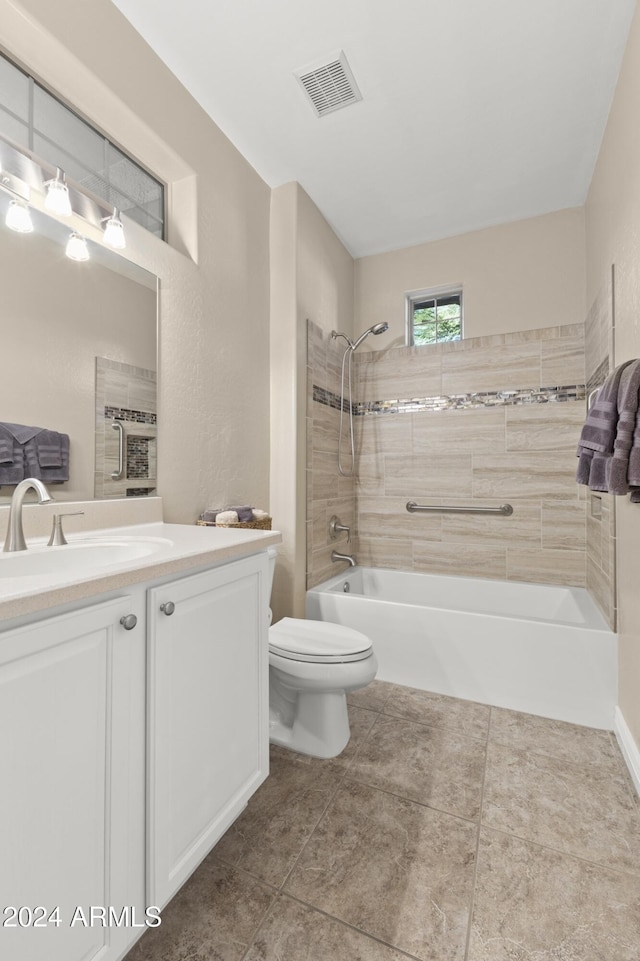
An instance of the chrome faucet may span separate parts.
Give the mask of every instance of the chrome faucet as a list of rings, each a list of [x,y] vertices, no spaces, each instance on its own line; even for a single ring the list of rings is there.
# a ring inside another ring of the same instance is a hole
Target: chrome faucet
[[[347,554],[343,554],[333,550],[331,554],[331,558],[332,562],[346,561],[351,565],[349,566],[355,567],[357,563],[355,557]]]
[[[24,535],[22,520],[22,510],[24,498],[28,490],[33,489],[36,493],[40,504],[53,502],[45,486],[38,478],[27,478],[18,483],[15,489],[11,500],[6,537],[3,552],[12,552],[26,550],[27,546]]]

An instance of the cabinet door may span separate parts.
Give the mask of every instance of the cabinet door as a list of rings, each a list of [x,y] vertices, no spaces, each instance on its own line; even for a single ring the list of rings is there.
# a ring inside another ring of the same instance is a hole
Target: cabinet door
[[[124,597],[0,634],[0,728],[2,739],[2,785],[0,789],[0,957],[17,961],[104,961],[121,956],[124,946],[136,938],[130,925],[110,929],[92,909],[134,907],[144,920],[143,868],[144,766],[144,606],[140,598]],[[138,615],[138,626],[129,632],[119,623],[122,616],[133,613]]]
[[[239,813],[268,772],[268,675],[266,574],[267,554],[260,554],[150,590],[148,607],[149,633],[148,741],[149,773],[148,798],[148,899],[151,904],[163,906],[191,873]]]

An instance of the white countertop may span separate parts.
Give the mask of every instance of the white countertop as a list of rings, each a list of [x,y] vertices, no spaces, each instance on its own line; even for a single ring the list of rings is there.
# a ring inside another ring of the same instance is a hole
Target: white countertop
[[[0,556],[0,619],[5,620],[26,615],[173,574],[180,575],[196,567],[212,566],[254,554],[283,541],[278,531],[206,527],[194,525],[168,524],[158,522],[88,531],[75,535],[66,533],[70,552],[64,547],[46,547],[46,537],[29,541],[27,553],[32,550],[51,561],[51,566],[40,572],[23,576],[8,576],[3,573]],[[94,567],[89,564],[80,573],[68,569],[60,552],[72,553],[81,545],[119,542],[125,544],[133,541],[145,542],[153,552],[145,556],[116,561]]]

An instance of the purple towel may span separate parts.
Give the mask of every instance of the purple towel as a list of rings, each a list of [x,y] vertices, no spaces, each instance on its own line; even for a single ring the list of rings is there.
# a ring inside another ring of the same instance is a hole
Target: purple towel
[[[58,468],[62,466],[62,447],[64,435],[52,430],[43,429],[33,438],[37,452],[38,462],[41,468]]]
[[[69,480],[69,435],[59,433],[61,461],[59,467],[45,467],[40,464],[35,437],[24,445],[25,465],[25,476],[37,478],[46,483],[62,483]]]
[[[0,422],[0,465],[8,464],[13,465],[15,457],[14,448],[18,445],[12,433],[7,430]]]
[[[587,417],[581,433],[578,448],[578,457],[582,448],[602,452],[613,453],[618,417],[618,394],[620,379],[625,368],[635,361],[631,360],[619,366],[608,376],[587,413]]]
[[[620,378],[618,394],[618,420],[613,452],[612,456],[607,458],[606,468],[607,480],[607,490],[611,493],[617,495],[625,495],[629,490],[628,473],[630,454],[632,448],[638,408],[640,385],[640,359],[626,366]]]
[[[576,474],[577,483],[588,485],[591,490],[623,495],[632,490],[632,502],[640,502],[640,360],[632,359],[617,367],[599,390],[594,403],[588,413],[581,435],[577,453],[579,459]]]
[[[5,422],[1,425],[11,433],[20,444],[24,444],[36,436],[43,429],[39,427],[31,426]]]
[[[238,516],[238,521],[241,523],[250,522],[253,518],[253,511],[251,506],[247,505],[243,505],[239,506],[234,506],[226,508],[226,510],[233,510],[237,512]]]

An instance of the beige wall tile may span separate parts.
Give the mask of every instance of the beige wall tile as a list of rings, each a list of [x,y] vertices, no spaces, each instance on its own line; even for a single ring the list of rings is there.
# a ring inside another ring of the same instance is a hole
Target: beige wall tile
[[[451,454],[419,454],[408,456],[393,455],[385,456],[385,493],[394,496],[406,496],[408,500],[427,499],[435,495],[466,496],[471,494],[471,455],[459,453]]]
[[[585,383],[584,333],[576,336],[561,338],[557,341],[541,342],[541,377],[540,386],[544,387]]]
[[[542,501],[542,547],[546,549],[586,550],[586,511],[584,502]]]
[[[473,497],[491,497],[511,499],[523,498],[530,499],[538,497],[548,499],[559,497],[569,499],[576,496],[575,469],[575,456],[573,451],[514,453],[491,456],[473,454]]]
[[[603,539],[602,534],[602,517],[595,517],[590,514],[590,503],[587,509],[586,526],[586,545],[587,555],[595,565],[602,568],[602,543]]]
[[[483,409],[479,408],[470,410],[450,410],[438,412],[418,412],[409,416],[413,419],[413,450],[416,454],[432,452],[464,451],[505,452],[505,408]]]
[[[413,542],[413,570],[439,574],[481,577],[493,579],[506,579],[506,551],[498,547],[468,547],[462,544],[444,543],[429,543]]]
[[[506,450],[513,451],[553,450],[571,448],[575,451],[580,437],[580,433],[585,419],[585,406],[583,401],[569,401],[506,407]]]
[[[539,548],[541,544],[541,508],[539,503],[517,503],[514,508],[514,512],[511,516],[491,515],[469,515],[447,514],[442,515],[442,542],[457,542],[473,545],[478,544],[495,547],[503,547],[525,545]],[[470,500],[459,506],[496,506],[493,502]],[[452,498],[451,505],[456,507],[456,501]]]
[[[442,357],[442,392],[447,395],[489,390],[513,389],[540,386],[540,354],[541,346],[538,342],[506,346],[480,347],[474,350],[447,354]]]
[[[411,414],[371,414],[354,417],[355,427],[356,450],[369,455],[379,453],[384,454],[397,453],[406,455],[411,452],[412,431]]]
[[[615,577],[615,498],[607,494],[607,498],[603,500],[602,511],[601,536],[602,537],[601,550],[601,564],[604,574],[609,578],[613,585]]]
[[[373,354],[374,360],[356,364],[356,395],[359,400],[368,401],[416,397],[437,396],[442,392],[441,363],[440,353],[431,353],[429,348],[424,348],[423,354],[397,349],[377,352]]]
[[[311,565],[307,575],[307,589],[311,588],[350,568],[347,562],[332,562],[330,557],[333,547],[327,547],[312,551],[311,559]]]
[[[323,451],[330,451],[337,455],[340,411],[319,402],[312,402],[310,423],[311,427],[311,443],[314,450]],[[348,418],[345,418],[345,423],[348,428]]]
[[[361,566],[389,568],[399,570],[411,570],[412,560],[412,542],[411,538],[377,536],[361,538],[359,545],[358,562]]]
[[[613,314],[611,270],[608,269],[600,289],[587,315],[585,326],[585,365],[586,379],[589,383],[594,373],[603,362],[609,358],[609,334],[613,326]]]
[[[514,549],[507,549],[507,575],[509,580],[516,580],[529,582],[584,587],[586,582],[585,563],[585,555],[583,551],[556,550],[522,551]]]
[[[601,568],[589,557],[587,557],[586,566],[586,587],[598,606],[613,630],[615,630],[615,613],[614,600],[611,582],[604,574]]]
[[[504,343],[510,345],[537,341],[557,339],[560,335],[560,328],[556,326],[545,328],[533,329],[522,331],[514,331],[504,335]]]
[[[376,494],[382,495],[385,493],[384,484],[384,458],[379,454],[360,454],[357,459],[358,471],[355,481],[355,487],[359,496],[363,494],[369,495]]]
[[[329,452],[314,450],[311,468],[311,498],[313,502],[329,499],[335,496],[338,486],[337,476],[338,477],[336,456]]]
[[[406,511],[407,497],[358,496],[358,532],[362,541],[368,537],[382,536],[440,539],[442,527],[442,514],[412,514]]]

